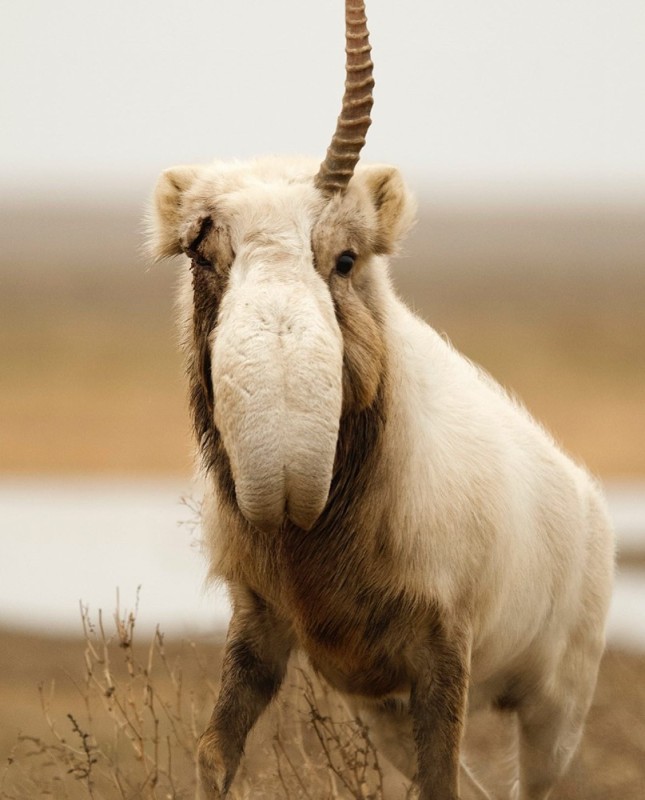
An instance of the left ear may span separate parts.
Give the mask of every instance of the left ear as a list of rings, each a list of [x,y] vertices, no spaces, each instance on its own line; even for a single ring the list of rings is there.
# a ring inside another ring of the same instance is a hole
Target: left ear
[[[183,252],[180,240],[181,229],[185,222],[186,211],[184,207],[184,198],[186,193],[205,171],[205,167],[196,165],[173,167],[164,171],[158,179],[154,192],[149,218],[149,237],[148,250],[155,260],[160,260]]]
[[[371,165],[360,168],[360,178],[368,193],[376,213],[377,225],[374,247],[377,254],[391,254],[396,251],[399,242],[414,224],[417,208],[415,200],[405,185],[399,171],[394,167],[386,165]]]

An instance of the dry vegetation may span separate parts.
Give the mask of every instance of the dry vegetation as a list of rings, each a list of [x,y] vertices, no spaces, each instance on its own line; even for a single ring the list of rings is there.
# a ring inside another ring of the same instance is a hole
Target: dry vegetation
[[[70,665],[62,687],[52,681],[31,687],[38,697],[40,719],[34,719],[11,740],[11,731],[4,730],[5,765],[0,786],[0,798],[11,800],[41,796],[72,798],[186,798],[195,796],[195,745],[214,703],[217,687],[215,678],[222,648],[186,642],[168,646],[162,633],[157,630],[147,646],[135,643],[136,614],[116,615],[109,634],[101,614],[95,625],[82,609],[84,640],[73,645],[80,663]],[[371,741],[367,727],[351,717],[340,699],[307,670],[303,661],[297,659],[292,663],[281,697],[250,737],[244,762],[235,781],[233,798],[293,798],[297,800],[332,798],[375,800],[388,796],[405,798],[413,795],[400,776],[387,774]],[[20,712],[4,694],[5,711],[20,717]]]
[[[0,777],[1,800],[25,800],[38,797],[105,800],[193,798],[195,785],[195,743],[205,725],[216,693],[221,650],[220,642],[167,641],[159,630],[147,641],[138,642],[135,614],[116,615],[113,622],[100,617],[93,623],[83,611],[84,638],[65,641],[4,632],[0,639],[0,709],[3,721],[0,749],[4,764]],[[250,737],[244,762],[234,785],[233,798],[308,800],[392,800],[415,797],[404,781],[375,751],[367,729],[351,717],[340,699],[309,671],[304,661],[297,658],[291,665],[282,693]],[[610,651],[603,661],[599,685],[581,750],[554,800],[640,800],[645,790],[645,657]],[[466,736],[466,758],[486,787],[503,793],[509,753],[513,750],[514,730],[510,716],[490,713],[473,719]],[[464,800],[472,797],[465,785]]]

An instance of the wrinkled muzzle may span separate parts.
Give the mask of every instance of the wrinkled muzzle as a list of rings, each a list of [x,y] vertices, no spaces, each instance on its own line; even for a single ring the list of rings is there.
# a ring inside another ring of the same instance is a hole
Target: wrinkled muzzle
[[[287,515],[299,527],[309,530],[320,515],[328,498],[334,462],[342,403],[342,340],[328,290],[301,284],[271,285],[246,283],[240,287],[229,289],[222,303],[218,325],[212,338],[211,349],[215,419],[230,461],[239,509],[249,522],[263,530],[276,530]]]

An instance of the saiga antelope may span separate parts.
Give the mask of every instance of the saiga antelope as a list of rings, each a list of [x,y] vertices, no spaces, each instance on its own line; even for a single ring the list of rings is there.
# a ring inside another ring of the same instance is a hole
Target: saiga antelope
[[[270,158],[244,163],[178,167],[163,172],[154,195],[153,252],[159,258],[184,253],[189,261],[182,307],[192,416],[207,481],[203,523],[213,576],[225,580],[233,603],[219,698],[198,748],[202,791],[211,800],[227,795],[249,730],[280,687],[291,651],[304,649],[313,667],[359,708],[387,756],[387,742],[410,743],[404,755],[390,753],[400,768],[416,780],[422,800],[455,800],[459,795],[459,749],[466,710],[491,705],[514,710],[519,718],[519,799],[545,800],[576,749],[595,685],[612,578],[613,540],[602,496],[588,474],[562,454],[549,437],[504,391],[405,307],[390,285],[387,261],[413,220],[415,206],[395,168],[357,165],[372,109],[372,63],[362,0],[346,0],[347,82],[342,111],[325,162]]]

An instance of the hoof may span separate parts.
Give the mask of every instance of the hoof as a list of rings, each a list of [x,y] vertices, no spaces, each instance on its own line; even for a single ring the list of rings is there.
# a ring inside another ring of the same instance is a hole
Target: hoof
[[[198,747],[197,787],[196,800],[223,800],[227,792],[222,789],[226,772],[217,757],[217,750],[208,734],[204,734],[200,739]]]

